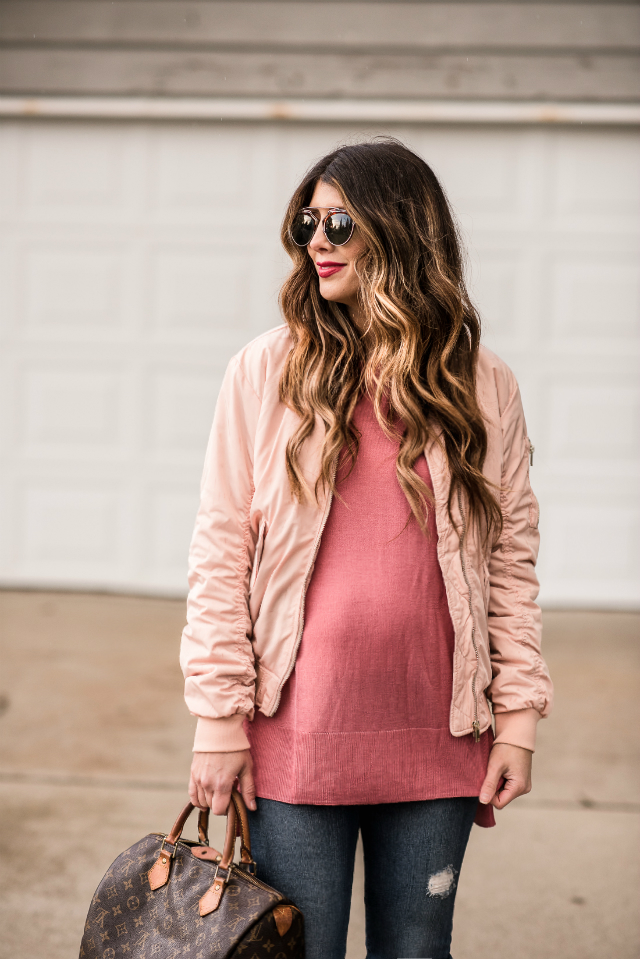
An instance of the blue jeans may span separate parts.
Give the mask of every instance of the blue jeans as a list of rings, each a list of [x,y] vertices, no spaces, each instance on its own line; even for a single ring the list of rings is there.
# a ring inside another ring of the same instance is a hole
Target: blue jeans
[[[358,806],[295,805],[258,797],[256,812],[249,811],[251,843],[259,878],[289,897],[302,910],[305,919],[306,959],[345,959],[356,844],[361,830],[364,854],[367,959],[449,959],[454,905],[457,882],[477,806],[477,798],[459,798]]]

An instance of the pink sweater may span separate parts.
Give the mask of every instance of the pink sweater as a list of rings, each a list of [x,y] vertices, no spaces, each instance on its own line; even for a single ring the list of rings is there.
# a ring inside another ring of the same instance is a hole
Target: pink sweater
[[[437,532],[431,511],[428,538],[421,533],[397,480],[395,469],[398,442],[389,440],[379,427],[369,398],[363,398],[355,408],[354,423],[361,434],[359,456],[351,473],[341,466],[337,487],[307,593],[304,631],[294,670],[284,687],[278,712],[270,718],[259,712],[244,726],[251,745],[258,796],[293,803],[326,804],[369,804],[479,795],[493,738],[488,730],[476,744],[471,736],[453,737],[449,731],[454,635],[437,554]],[[421,456],[414,468],[430,487],[427,461]],[[488,826],[494,824],[491,806],[478,819]]]

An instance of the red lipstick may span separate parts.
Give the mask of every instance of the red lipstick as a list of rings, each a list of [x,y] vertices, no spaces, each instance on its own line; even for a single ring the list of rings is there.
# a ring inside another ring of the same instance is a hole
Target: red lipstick
[[[347,264],[330,261],[324,261],[322,262],[317,262],[316,266],[320,277],[325,278],[330,276],[336,273]]]

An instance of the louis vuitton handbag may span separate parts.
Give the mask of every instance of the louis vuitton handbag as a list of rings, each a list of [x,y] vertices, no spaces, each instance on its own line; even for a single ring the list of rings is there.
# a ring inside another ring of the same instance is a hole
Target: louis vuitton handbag
[[[223,853],[218,852],[208,844],[208,810],[199,814],[199,841],[182,840],[182,830],[195,806],[186,804],[168,835],[152,833],[122,853],[113,863],[99,885],[89,909],[80,951],[81,959],[304,959],[304,931],[302,914],[289,899],[258,879],[252,857],[247,812],[242,796],[234,789],[227,814],[227,828]],[[237,835],[241,838],[240,862],[233,863]]]

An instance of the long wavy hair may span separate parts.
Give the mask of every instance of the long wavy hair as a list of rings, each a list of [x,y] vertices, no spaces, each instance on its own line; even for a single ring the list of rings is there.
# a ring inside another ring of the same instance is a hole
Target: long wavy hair
[[[320,487],[336,492],[336,469],[342,449],[354,465],[360,437],[352,422],[353,411],[364,390],[371,396],[377,420],[386,435],[400,440],[395,473],[412,512],[424,533],[433,496],[413,467],[439,426],[438,441],[443,445],[451,476],[447,510],[454,525],[453,504],[466,500],[470,522],[480,523],[485,543],[502,529],[502,517],[495,491],[482,472],[487,449],[487,431],[476,393],[476,371],[481,329],[480,319],[465,286],[460,238],[444,191],[430,166],[400,142],[386,137],[370,141],[340,147],[317,162],[304,177],[292,197],[282,223],[281,240],[294,265],[280,292],[280,306],[294,341],[280,381],[280,398],[301,417],[299,426],[287,445],[286,466],[293,494],[301,503],[318,496]],[[295,214],[309,203],[319,180],[338,189],[364,243],[364,251],[355,265],[360,279],[359,301],[367,327],[366,338],[351,319],[346,307],[321,297],[317,272],[307,250],[292,243],[289,231]],[[315,427],[317,415],[325,428],[320,474],[312,491],[298,464],[301,448]]]

